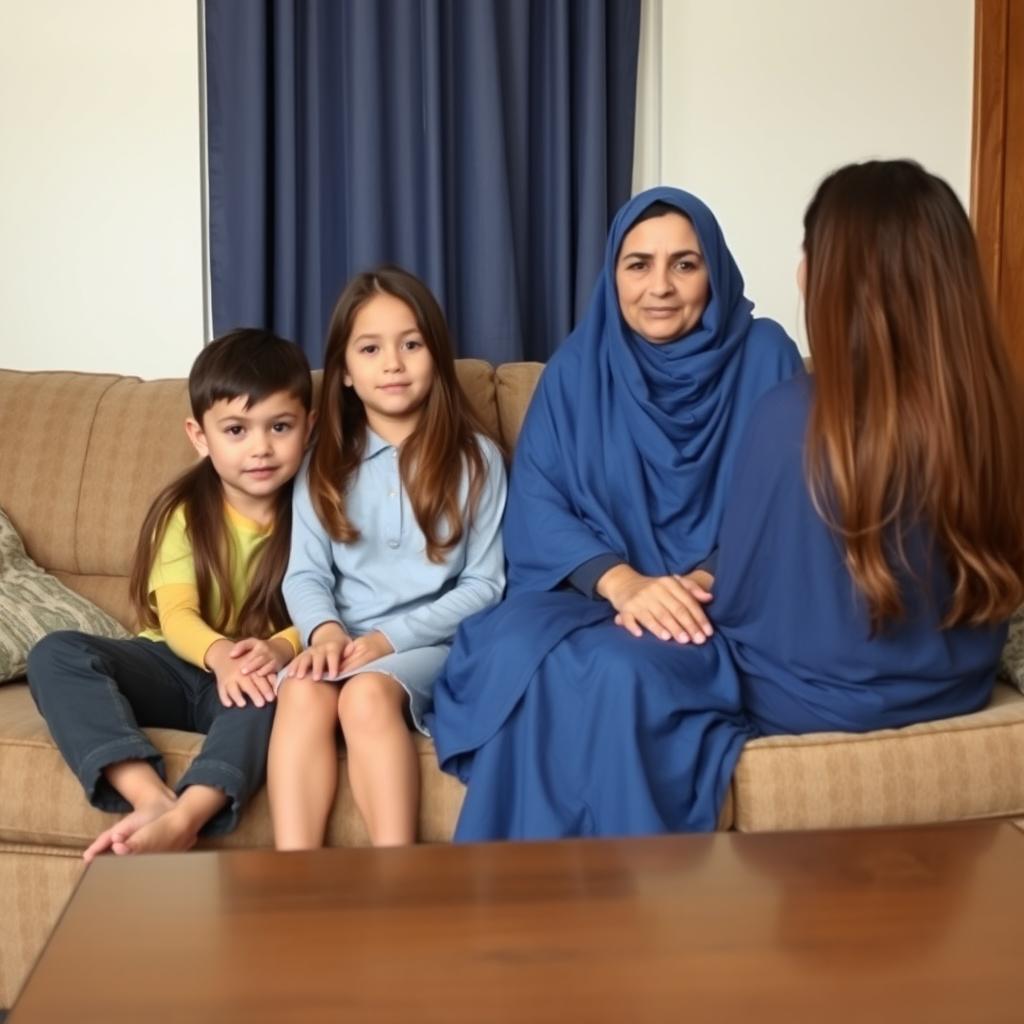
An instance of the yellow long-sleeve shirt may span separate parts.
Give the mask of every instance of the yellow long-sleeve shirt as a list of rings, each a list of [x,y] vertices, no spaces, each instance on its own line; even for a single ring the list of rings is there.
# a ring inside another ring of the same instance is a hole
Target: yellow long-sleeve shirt
[[[206,668],[205,656],[212,644],[221,639],[241,639],[231,635],[235,624],[228,623],[227,635],[217,632],[202,618],[191,545],[186,528],[184,508],[179,506],[170,517],[150,572],[149,590],[159,621],[159,628],[144,630],[139,636],[167,644],[179,657],[201,668]],[[272,529],[250,520],[225,503],[229,543],[231,547],[231,582],[233,607],[240,608],[247,594],[252,556]],[[296,654],[302,648],[297,630],[290,626],[268,639],[285,638]],[[214,613],[218,611],[219,598],[214,594]]]

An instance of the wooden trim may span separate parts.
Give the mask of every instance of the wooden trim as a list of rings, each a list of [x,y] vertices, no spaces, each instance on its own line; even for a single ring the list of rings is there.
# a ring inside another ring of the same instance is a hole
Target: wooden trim
[[[998,297],[999,321],[1008,347],[1019,370],[1024,374],[1024,0],[1008,0],[1007,45],[1005,104],[1005,128],[1003,162],[1004,172],[1001,214],[1001,238],[999,250],[999,272]]]
[[[1009,12],[1011,0],[975,0],[975,53],[972,128],[971,215],[978,241],[981,262],[994,300],[998,306],[1000,293],[1006,138]]]

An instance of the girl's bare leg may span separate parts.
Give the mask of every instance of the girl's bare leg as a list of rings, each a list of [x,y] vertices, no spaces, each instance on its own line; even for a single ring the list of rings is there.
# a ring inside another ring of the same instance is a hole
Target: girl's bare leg
[[[323,845],[327,822],[337,787],[338,761],[336,734],[338,684],[290,677],[280,687],[269,751],[268,770],[268,788],[275,844],[277,850],[313,849]]]
[[[412,736],[406,723],[407,694],[392,677],[378,673],[363,673],[345,682],[338,696],[337,711],[346,742],[349,779],[355,801],[366,824],[372,843],[377,846],[402,845],[416,841],[419,795],[419,766]]]

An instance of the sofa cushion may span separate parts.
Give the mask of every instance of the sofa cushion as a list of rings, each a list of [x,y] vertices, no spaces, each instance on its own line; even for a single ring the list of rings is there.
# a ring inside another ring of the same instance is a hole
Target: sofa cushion
[[[121,625],[83,597],[75,593],[38,567],[27,555],[21,540],[6,514],[0,508],[0,683],[24,676],[27,655],[36,641],[48,633],[58,629],[76,629],[107,637],[123,637],[127,635]]]
[[[528,407],[540,376],[544,368],[544,364],[537,362],[523,362],[500,365],[495,372],[495,390],[502,438],[510,451],[514,448]]]
[[[100,397],[120,380],[118,376],[61,372],[34,373],[0,370],[0,488],[0,503],[18,529],[33,560],[50,570],[77,572],[75,542],[82,473]]]
[[[751,831],[872,826],[1024,814],[1024,697],[1009,687],[997,685],[991,705],[978,714],[895,730],[857,735],[834,733],[757,739],[746,745],[718,827]],[[78,783],[58,753],[24,683],[0,688],[0,778],[4,779],[4,798],[0,803],[0,842],[31,843],[80,849],[117,818],[88,806]],[[425,841],[446,841],[451,837],[464,794],[461,783],[438,770],[432,743],[417,735],[422,782],[420,833]],[[328,831],[329,845],[364,845],[368,840],[348,787],[342,756],[339,790]],[[234,834],[206,845],[243,847],[270,846],[272,839],[265,789],[257,795]],[[146,730],[166,758],[171,780],[179,778],[202,742],[201,736],[176,730]]]
[[[176,476],[195,463],[196,455],[186,436],[184,426],[189,409],[185,380],[142,381],[125,377],[108,389],[98,401],[82,473],[75,529],[76,573],[128,576],[142,523],[155,495]]]
[[[18,683],[0,689],[0,777],[3,781],[3,798],[0,802],[0,842],[44,845],[82,850],[100,832],[118,820],[118,815],[103,813],[89,806],[78,782],[59,754],[25,684]],[[421,769],[420,835],[423,840],[437,842],[450,840],[463,798],[463,786],[454,778],[439,772],[432,743],[418,734],[415,738]],[[367,845],[368,836],[349,789],[342,753],[338,792],[328,829],[328,845]],[[266,790],[262,789],[245,812],[238,829],[227,837],[200,845],[236,847],[272,847],[272,836]],[[145,731],[164,755],[171,783],[179,779],[204,740],[201,735],[169,729],[149,729]]]
[[[1024,695],[1009,686],[998,684],[989,707],[974,714],[892,730],[860,734],[830,733],[760,738],[747,744],[734,773],[735,828],[749,832],[914,824],[1024,814]]]
[[[478,359],[463,358],[456,360],[456,376],[461,387],[474,411],[486,428],[496,436],[500,436],[498,410],[495,397],[494,369],[489,362]]]

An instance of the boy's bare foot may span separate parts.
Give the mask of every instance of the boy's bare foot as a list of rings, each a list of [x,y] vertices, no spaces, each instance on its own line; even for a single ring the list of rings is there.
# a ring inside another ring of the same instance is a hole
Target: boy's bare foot
[[[115,840],[112,846],[114,854],[121,855],[162,852],[176,852],[190,849],[197,841],[199,828],[193,817],[189,815],[180,806],[175,806],[136,830],[123,840]]]
[[[147,826],[165,814],[175,806],[177,800],[172,796],[156,797],[150,802],[139,806],[113,826],[101,833],[83,853],[83,859],[88,863],[98,855],[113,849],[117,845],[122,845],[139,830]]]

